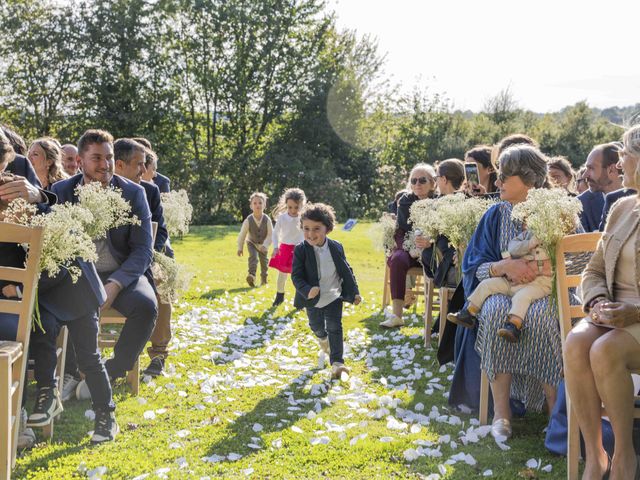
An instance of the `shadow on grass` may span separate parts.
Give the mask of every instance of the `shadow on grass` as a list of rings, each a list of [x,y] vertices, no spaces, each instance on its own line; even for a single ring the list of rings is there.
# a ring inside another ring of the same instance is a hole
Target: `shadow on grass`
[[[315,369],[305,371],[280,390],[273,397],[266,398],[257,403],[251,411],[240,417],[232,424],[228,435],[208,447],[208,455],[215,455],[225,456],[231,453],[238,453],[243,457],[263,451],[250,448],[248,444],[253,443],[252,437],[260,437],[266,434],[282,431],[303,417],[298,415],[306,407],[300,407],[300,410],[288,410],[292,406],[289,402],[290,394],[298,400],[303,399],[311,399],[317,401],[321,406],[320,411],[315,410],[318,415],[326,405],[320,401],[330,387],[328,379],[324,384],[326,388],[324,394],[313,396],[301,392],[319,370]],[[256,432],[253,428],[256,423],[262,425],[262,431]],[[277,418],[266,414],[279,412]],[[309,410],[314,409],[310,402]],[[271,445],[263,445],[265,449]]]
[[[281,333],[283,329],[293,321],[296,310],[292,310],[284,314],[280,317],[287,320],[270,323],[268,321],[278,307],[271,306],[258,317],[247,317],[242,328],[230,334],[218,348],[222,351],[224,356],[215,360],[216,365],[223,365],[231,362],[247,352],[252,350],[256,350],[264,346],[265,342],[270,341]]]
[[[254,287],[245,286],[247,287],[239,287],[231,289],[227,289],[223,288],[213,289],[200,295],[199,299],[209,299],[211,300],[221,296],[227,293],[231,294],[238,293],[243,293],[254,289]]]

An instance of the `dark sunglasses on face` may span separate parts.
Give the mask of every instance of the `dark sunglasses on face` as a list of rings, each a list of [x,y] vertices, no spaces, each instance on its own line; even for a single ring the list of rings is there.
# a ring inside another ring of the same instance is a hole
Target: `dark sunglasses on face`
[[[430,181],[430,178],[429,178],[425,176],[421,176],[423,177],[413,178],[410,181],[412,185],[416,185],[417,183],[424,184],[425,184]]]
[[[498,180],[502,183],[503,183],[507,180],[506,179],[510,177],[509,175],[505,175],[504,173],[499,173],[498,176]]]

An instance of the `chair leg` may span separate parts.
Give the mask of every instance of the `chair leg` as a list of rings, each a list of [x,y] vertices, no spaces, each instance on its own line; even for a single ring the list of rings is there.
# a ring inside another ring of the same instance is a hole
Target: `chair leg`
[[[43,436],[48,440],[51,441],[53,437],[54,425],[54,420],[56,420],[52,418],[50,422],[42,427]]]
[[[0,357],[0,480],[9,479],[11,475],[12,464],[12,449],[14,448],[13,441],[12,427],[11,368],[8,357]]]
[[[127,373],[127,382],[131,387],[133,395],[137,396],[139,393],[140,371],[140,363],[139,356],[131,370]]]
[[[488,425],[488,418],[489,390],[489,380],[486,371],[482,370],[481,373],[480,401],[479,410],[479,420],[481,425]]]
[[[566,399],[566,404],[568,424],[567,447],[567,480],[577,480],[579,477],[579,469],[580,441],[579,428],[576,416],[572,408],[569,396],[567,394]]]
[[[431,331],[433,320],[433,298],[434,284],[432,279],[425,277],[425,303],[424,326],[424,344],[425,348],[430,348]]]
[[[390,303],[390,276],[389,267],[385,264],[385,272],[383,290],[382,309],[384,310]]]
[[[439,324],[438,347],[441,343],[444,332],[447,319],[448,309],[449,293],[449,289],[446,287],[441,287],[439,291],[439,300],[440,306],[439,313],[440,317]]]

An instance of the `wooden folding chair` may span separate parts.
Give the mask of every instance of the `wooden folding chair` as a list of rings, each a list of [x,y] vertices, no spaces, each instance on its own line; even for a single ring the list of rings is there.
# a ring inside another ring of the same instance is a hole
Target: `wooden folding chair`
[[[99,348],[113,348],[117,342],[120,334],[120,331],[113,331],[105,332],[103,328],[108,325],[124,325],[127,319],[118,311],[114,308],[109,308],[100,314],[98,344]],[[137,396],[139,392],[140,378],[140,362],[138,356],[131,370],[126,374],[127,382],[130,386],[133,394]],[[155,240],[158,226],[158,222],[152,222],[152,244]]]
[[[581,305],[570,305],[570,289],[580,286],[581,280],[581,275],[567,274],[564,258],[567,253],[594,252],[601,236],[599,232],[567,236],[559,242],[556,252],[557,258],[556,266],[557,278],[558,303],[560,318],[560,327],[563,352],[565,356],[565,340],[572,328],[574,319],[579,320],[585,316]],[[575,413],[572,408],[569,392],[566,391],[566,407],[568,423],[567,452],[567,479],[576,480],[579,475],[580,435],[579,427]],[[634,408],[634,418],[640,418],[640,408]],[[640,399],[636,396],[635,401]],[[607,413],[603,411],[603,416]]]
[[[19,319],[16,341],[0,341],[0,480],[9,479],[15,463],[20,415],[33,313],[36,297],[38,270],[42,247],[43,228],[32,228],[0,222],[0,242],[29,244],[29,251],[25,268],[0,267],[0,279],[23,284],[23,299],[0,300],[0,312],[18,315]]]

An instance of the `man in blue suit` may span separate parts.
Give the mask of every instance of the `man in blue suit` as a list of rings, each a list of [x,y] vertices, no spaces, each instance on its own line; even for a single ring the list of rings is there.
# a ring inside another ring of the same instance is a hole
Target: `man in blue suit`
[[[99,130],[87,130],[79,140],[78,149],[82,173],[53,185],[52,190],[58,197],[60,203],[78,201],[74,191],[78,185],[89,182],[99,182],[105,187],[120,188],[122,196],[131,204],[133,214],[139,219],[141,225],[125,225],[108,231],[105,239],[95,241],[99,259],[95,265],[101,281],[91,283],[94,291],[103,286],[107,298],[101,305],[102,310],[113,307],[127,318],[114,349],[114,356],[104,363],[110,379],[122,378],[133,366],[152,332],[157,314],[157,305],[149,270],[152,259],[151,215],[143,188],[128,180],[114,174],[113,137],[107,132]],[[87,391],[85,381],[78,384],[78,393]]]
[[[603,209],[602,216],[599,226],[599,231],[604,231],[604,230],[609,213],[614,203],[621,198],[632,195],[637,193],[636,190],[628,188],[621,188],[623,189],[616,190],[605,195],[605,200]]]
[[[93,265],[80,262],[83,274],[75,284],[66,270],[62,270],[56,277],[52,278],[43,273],[38,283],[38,303],[43,330],[35,329],[31,335],[30,353],[34,360],[34,373],[38,389],[34,410],[27,422],[27,426],[42,426],[63,410],[55,384],[56,352],[56,339],[58,331],[58,322],[64,322],[68,327],[72,343],[76,345],[81,365],[94,398],[93,408],[96,413],[94,432],[91,441],[97,443],[114,439],[117,433],[111,387],[97,347],[97,313],[106,296]],[[9,201],[20,196],[33,204],[45,199],[55,204],[56,195],[50,194],[40,199],[42,191],[32,184],[26,186],[24,182],[29,176],[30,164],[16,156],[7,164],[8,157],[2,154],[4,142],[0,134],[0,173],[6,169],[23,176],[0,187],[0,199]],[[22,266],[25,261],[25,251],[17,244],[1,243],[0,248],[1,265]],[[0,315],[0,339],[14,340],[16,336],[17,316]],[[2,292],[7,298],[20,296],[19,285],[7,284]],[[25,429],[21,439],[26,445],[36,437],[29,438]],[[51,206],[47,203],[40,203],[40,210],[45,211]],[[91,285],[92,278],[98,287],[95,293]]]
[[[586,168],[585,178],[590,189],[577,196],[583,206],[583,210],[581,214],[581,223],[586,232],[598,231],[605,202],[605,195],[622,187],[622,180],[617,165],[619,158],[618,152],[619,144],[613,142],[595,146],[588,156],[585,164]]]
[[[158,187],[161,193],[166,193],[170,192],[170,179],[167,177],[157,172],[157,156],[153,150],[149,141],[143,137],[137,137],[133,139],[147,148],[145,166],[145,171],[142,176],[142,180],[153,183]]]
[[[161,252],[172,258],[174,254],[168,242],[168,234],[164,218],[159,189],[155,184],[141,180],[146,170],[146,158],[149,151],[141,144],[132,139],[123,138],[116,141],[114,145],[115,170],[116,174],[124,177],[142,186],[145,190],[147,200],[151,211],[152,221],[158,224],[154,245],[154,250]],[[155,327],[150,338],[151,344],[147,351],[151,359],[149,366],[145,369],[144,373],[151,376],[157,376],[161,374],[164,368],[165,359],[168,355],[168,345],[171,339],[171,327],[170,323],[172,311],[171,304],[162,302],[158,296],[158,315]]]

